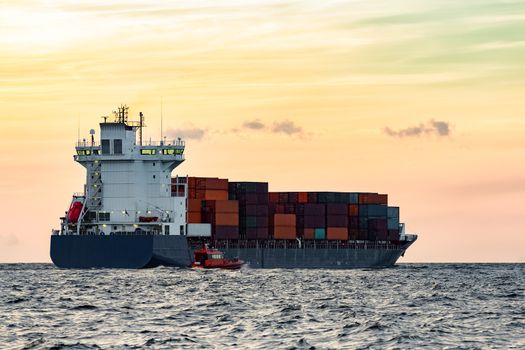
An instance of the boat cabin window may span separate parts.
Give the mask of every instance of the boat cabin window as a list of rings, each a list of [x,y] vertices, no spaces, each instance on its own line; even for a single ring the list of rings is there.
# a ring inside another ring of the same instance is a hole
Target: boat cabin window
[[[102,139],[101,142],[102,150],[102,154],[109,154],[110,152],[110,140],[108,139]]]
[[[99,212],[99,221],[110,221],[110,213],[108,212]]]
[[[113,140],[114,144],[114,154],[122,154],[122,139],[117,139]]]
[[[141,152],[140,150],[141,155],[154,155],[156,154],[156,150],[154,149],[141,149]]]

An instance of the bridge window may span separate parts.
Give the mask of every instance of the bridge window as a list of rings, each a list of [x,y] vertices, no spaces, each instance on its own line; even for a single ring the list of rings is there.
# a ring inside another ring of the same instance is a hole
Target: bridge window
[[[162,154],[167,155],[182,155],[184,150],[182,149],[162,149]]]
[[[110,140],[108,139],[102,139],[101,142],[102,150],[102,154],[109,154],[110,152]]]
[[[99,221],[110,221],[110,213],[108,212],[99,212]]]
[[[122,139],[115,139],[114,142],[114,154],[122,154]]]
[[[142,154],[140,155],[154,155],[158,152],[154,149],[141,149],[140,153]]]

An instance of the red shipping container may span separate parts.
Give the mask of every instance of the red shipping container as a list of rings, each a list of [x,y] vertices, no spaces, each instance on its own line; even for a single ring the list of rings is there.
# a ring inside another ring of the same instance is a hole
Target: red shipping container
[[[213,210],[214,212],[219,213],[237,213],[239,212],[239,208],[238,201],[236,200],[216,200],[214,201],[206,201],[206,206]]]
[[[239,215],[236,213],[215,213],[215,223],[216,225],[227,226],[238,226],[239,224]]]
[[[291,240],[296,238],[296,230],[295,226],[291,227],[292,226],[275,226],[273,230],[274,235],[274,239],[286,239]]]
[[[344,228],[340,227],[328,227],[327,230],[327,239],[330,240],[348,240],[348,230],[345,226]]]
[[[314,232],[316,231],[312,228],[304,228],[303,234],[304,238],[305,239],[309,240],[313,240],[315,237]]]
[[[269,201],[272,203],[278,203],[279,201],[279,193],[277,192],[273,192],[269,193]]]
[[[200,199],[188,199],[188,206],[187,211],[190,212],[200,212],[202,207],[202,200]]]
[[[195,189],[196,187],[196,178],[194,177],[188,177],[188,188],[191,189]]]
[[[301,203],[307,203],[308,201],[308,193],[306,192],[298,192],[298,202]]]
[[[224,190],[206,190],[204,193],[204,199],[209,200],[228,200],[228,191]],[[198,195],[197,198],[200,198]]]
[[[199,212],[187,212],[188,218],[187,222],[190,223],[202,223],[202,218],[200,210]]]
[[[275,227],[282,226],[287,226],[294,227],[295,229],[296,223],[296,215],[292,214],[275,214],[274,217],[273,222]]]
[[[355,204],[350,204],[348,210],[349,208],[348,215],[352,217],[358,217],[359,215],[359,205]]]

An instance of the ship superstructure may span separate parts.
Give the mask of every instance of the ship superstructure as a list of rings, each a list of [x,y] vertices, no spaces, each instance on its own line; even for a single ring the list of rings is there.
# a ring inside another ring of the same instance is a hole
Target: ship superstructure
[[[144,142],[142,138],[142,129],[144,125],[144,118],[141,112],[137,123],[128,120],[128,106],[121,106],[114,114],[114,120],[108,121],[106,116],[100,126],[100,139],[95,142],[95,131],[91,130],[91,140],[84,140],[77,142],[75,160],[86,169],[86,182],[83,194],[75,194],[72,200],[71,208],[81,208],[72,215],[67,215],[62,222],[62,234],[77,234],[98,235],[142,233],[149,234],[185,234],[186,220],[186,200],[183,192],[181,196],[171,195],[171,171],[184,161],[185,142],[179,138],[175,140],[154,142]]]

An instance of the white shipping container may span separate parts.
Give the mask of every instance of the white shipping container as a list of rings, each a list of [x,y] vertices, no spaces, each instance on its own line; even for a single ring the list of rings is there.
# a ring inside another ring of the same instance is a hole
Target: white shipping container
[[[190,237],[211,237],[211,224],[207,223],[200,223],[198,224],[194,223],[192,224],[187,224],[187,236]]]

